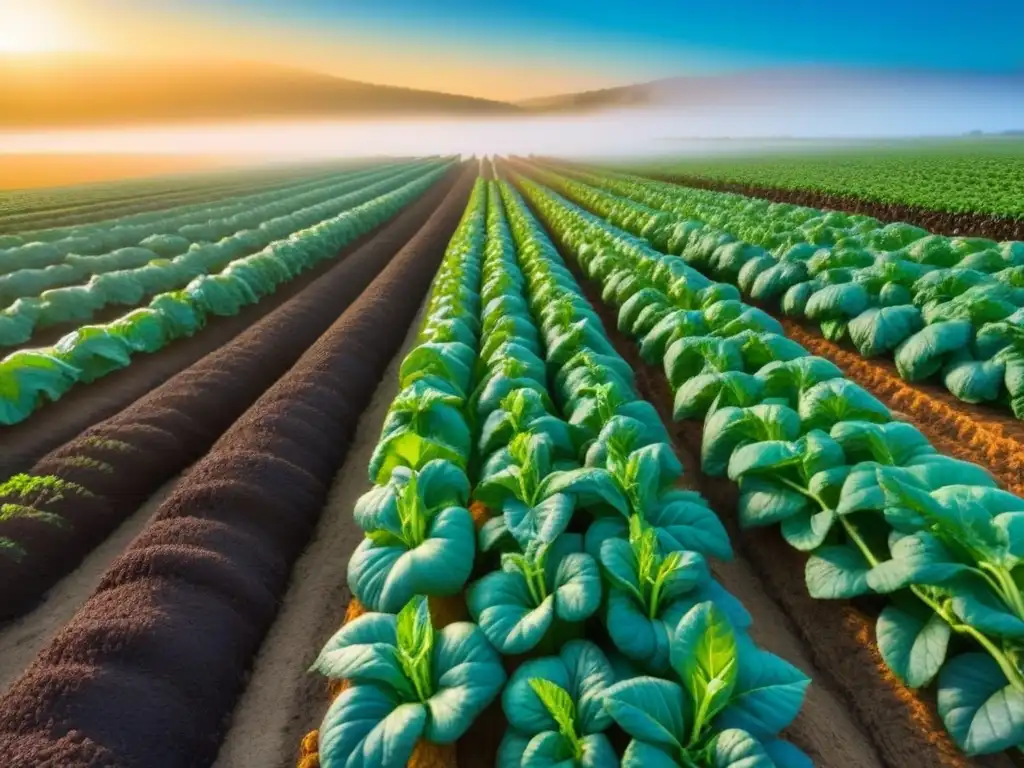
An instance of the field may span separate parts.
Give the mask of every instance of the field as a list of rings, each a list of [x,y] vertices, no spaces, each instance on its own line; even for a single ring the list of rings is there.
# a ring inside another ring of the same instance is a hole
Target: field
[[[663,178],[719,190],[744,193],[784,202],[842,210],[917,224],[939,234],[988,236],[1000,239],[1024,239],[1021,221],[1024,217],[1024,138],[1007,136],[923,141],[898,140],[841,148],[821,148],[796,154],[792,152],[752,153],[747,156],[675,158],[633,166],[638,173],[652,172]]]
[[[260,170],[227,170],[0,195],[0,754],[9,768],[274,768],[604,766],[714,768],[1011,768],[1024,762],[1024,242],[990,232],[1021,226],[1023,211],[988,191],[998,173],[1021,180],[1019,166],[994,158],[984,182],[942,187],[962,158],[934,153],[846,163],[825,177],[816,161],[668,163],[627,169],[548,158],[388,158]],[[946,235],[901,211],[958,217],[990,227]]]

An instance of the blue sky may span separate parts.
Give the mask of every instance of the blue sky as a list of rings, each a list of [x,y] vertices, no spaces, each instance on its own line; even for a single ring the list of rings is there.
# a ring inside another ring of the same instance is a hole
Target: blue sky
[[[667,0],[521,0],[514,2],[467,0],[286,0],[164,0],[171,5],[218,12],[234,19],[316,30],[321,34],[367,35],[388,43],[404,42],[450,52],[452,48],[515,59],[539,55],[576,67],[595,68],[624,81],[682,73],[762,65],[817,64],[883,66],[995,72],[1024,71],[1024,2],[1011,0],[977,0],[973,2],[927,2],[923,0],[863,0],[847,3],[825,0],[738,0],[693,3]]]

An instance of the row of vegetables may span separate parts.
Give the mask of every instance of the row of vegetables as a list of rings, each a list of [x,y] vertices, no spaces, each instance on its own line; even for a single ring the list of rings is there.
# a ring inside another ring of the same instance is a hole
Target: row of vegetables
[[[20,423],[45,402],[58,399],[77,383],[88,383],[129,364],[133,355],[141,352],[152,353],[181,338],[191,336],[202,329],[208,317],[232,315],[272,293],[281,285],[315,265],[338,254],[342,248],[392,216],[438,181],[449,169],[451,164],[433,162],[393,175],[338,199],[338,212],[272,243],[252,255],[229,259],[218,274],[202,272],[181,289],[159,292],[146,307],[135,309],[108,323],[82,326],[68,334],[51,347],[19,350],[0,360],[0,424]]]
[[[278,180],[275,184],[256,184],[249,191],[211,200],[202,200],[175,204],[175,200],[156,210],[123,214],[75,225],[0,235],[0,273],[5,274],[17,269],[38,268],[59,264],[69,254],[92,256],[141,243],[148,238],[158,235],[175,235],[191,242],[215,241],[242,229],[257,227],[266,219],[329,199],[328,190],[353,178],[371,175],[390,166],[397,167],[402,163],[377,164],[332,174],[314,173],[299,178]],[[227,229],[232,222],[236,227]]]
[[[795,668],[752,643],[748,612],[711,577],[706,558],[732,556],[722,524],[697,493],[679,487],[682,470],[657,411],[637,395],[631,369],[616,352],[577,283],[517,193],[509,185],[480,180],[435,281],[418,341],[400,366],[400,391],[391,406],[368,471],[374,487],[358,501],[353,515],[366,536],[349,563],[349,586],[366,613],[347,622],[324,648],[314,668],[332,679],[345,681],[318,731],[319,762],[323,767],[418,764],[430,746],[456,742],[499,694],[508,728],[498,750],[497,765],[806,767],[811,761],[778,735],[799,712],[808,679]],[[611,734],[618,728],[631,738],[620,758]],[[461,594],[471,621],[450,621]]]
[[[124,223],[120,220],[98,222],[76,229],[74,234],[51,242],[34,242],[0,251],[0,306],[5,307],[20,298],[37,296],[46,290],[87,282],[91,276],[136,269],[156,260],[172,261],[203,243],[216,243],[233,236],[239,246],[244,245],[252,252],[280,237],[279,232],[286,232],[287,218],[301,212],[301,218],[292,218],[293,232],[305,220],[330,212],[329,204],[335,199],[411,166],[406,164],[397,166],[380,166],[270,191],[197,206],[187,206],[145,214],[146,221]],[[244,231],[246,239],[238,237]]]
[[[524,176],[515,180],[582,271],[602,287],[602,299],[617,309],[618,328],[635,338],[645,361],[662,364],[675,394],[675,418],[703,420],[701,464],[707,476],[726,476],[739,485],[739,520],[743,527],[778,525],[786,542],[808,555],[805,576],[810,595],[827,600],[880,594],[889,598],[875,625],[878,648],[892,671],[911,688],[936,685],[938,712],[955,742],[969,755],[989,753],[1024,745],[1024,596],[1020,587],[1024,573],[1024,500],[999,489],[988,471],[939,454],[914,426],[894,419],[882,403],[845,377],[832,362],[812,356],[783,334],[776,319],[742,302],[736,286],[712,281],[681,259],[666,254]],[[635,208],[634,222],[650,215],[637,203],[621,203]]]
[[[36,295],[20,298],[0,313],[0,345],[21,344],[31,340],[37,329],[70,322],[86,322],[105,307],[115,305],[136,306],[147,297],[157,293],[180,289],[197,277],[221,270],[233,261],[268,248],[286,246],[293,235],[332,219],[350,209],[409,182],[441,164],[426,162],[384,171],[334,186],[336,192],[320,202],[304,208],[289,208],[251,229],[226,225],[208,233],[213,239],[188,244],[182,249],[176,243],[180,236],[156,235],[168,249],[161,256],[162,245],[151,241],[148,247],[122,249],[111,256],[116,262],[126,258],[125,267],[106,270],[96,265],[107,257],[68,257],[74,264],[63,264],[55,269],[78,269],[84,261],[93,264],[86,269],[97,270],[85,283],[47,289]],[[228,235],[218,238],[227,229]]]
[[[893,356],[899,376],[911,383],[938,377],[954,396],[967,403],[1000,402],[1024,419],[1024,243],[932,235],[917,227],[899,223],[883,224],[869,217],[770,202],[727,193],[699,190],[608,172],[586,173],[562,168],[558,174],[541,171],[544,181],[579,203],[713,278],[736,285],[754,302],[780,308],[788,316],[819,324],[823,335],[831,341],[849,341],[864,357]]]

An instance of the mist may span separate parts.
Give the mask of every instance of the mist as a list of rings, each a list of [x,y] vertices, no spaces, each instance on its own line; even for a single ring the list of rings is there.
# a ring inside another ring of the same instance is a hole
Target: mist
[[[823,139],[842,144],[861,139],[956,136],[973,131],[996,132],[1024,129],[1024,99],[1002,91],[981,89],[974,91],[934,89],[911,93],[897,88],[852,93],[847,91],[813,95],[795,93],[696,105],[622,109],[576,115],[345,120],[327,119],[222,122],[202,124],[0,131],[0,153],[21,154],[71,153],[94,154],[207,155],[290,162],[320,158],[376,155],[489,154],[542,154],[568,157],[676,155],[756,151],[775,146],[802,146],[801,139]]]

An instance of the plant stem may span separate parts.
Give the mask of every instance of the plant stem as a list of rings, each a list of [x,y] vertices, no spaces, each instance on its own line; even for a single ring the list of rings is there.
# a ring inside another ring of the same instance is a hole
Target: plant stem
[[[695,715],[694,723],[692,728],[689,742],[687,746],[692,746],[697,743],[704,726],[704,722],[707,716],[707,711],[711,700],[711,696],[704,696]]]
[[[951,628],[955,633],[968,635],[976,640],[992,657],[1000,667],[1010,684],[1019,691],[1024,692],[1024,680],[1014,664],[992,640],[971,625],[957,621],[943,606],[931,597],[920,587],[920,586],[914,585],[910,587],[911,592],[942,618]]]
[[[1004,568],[985,562],[980,563],[982,569],[989,571],[999,584],[998,591],[1006,604],[1014,611],[1018,618],[1024,619],[1024,600],[1011,574]]]
[[[657,616],[661,590],[662,582],[661,580],[655,579],[649,602],[648,611],[648,618],[653,621]]]

